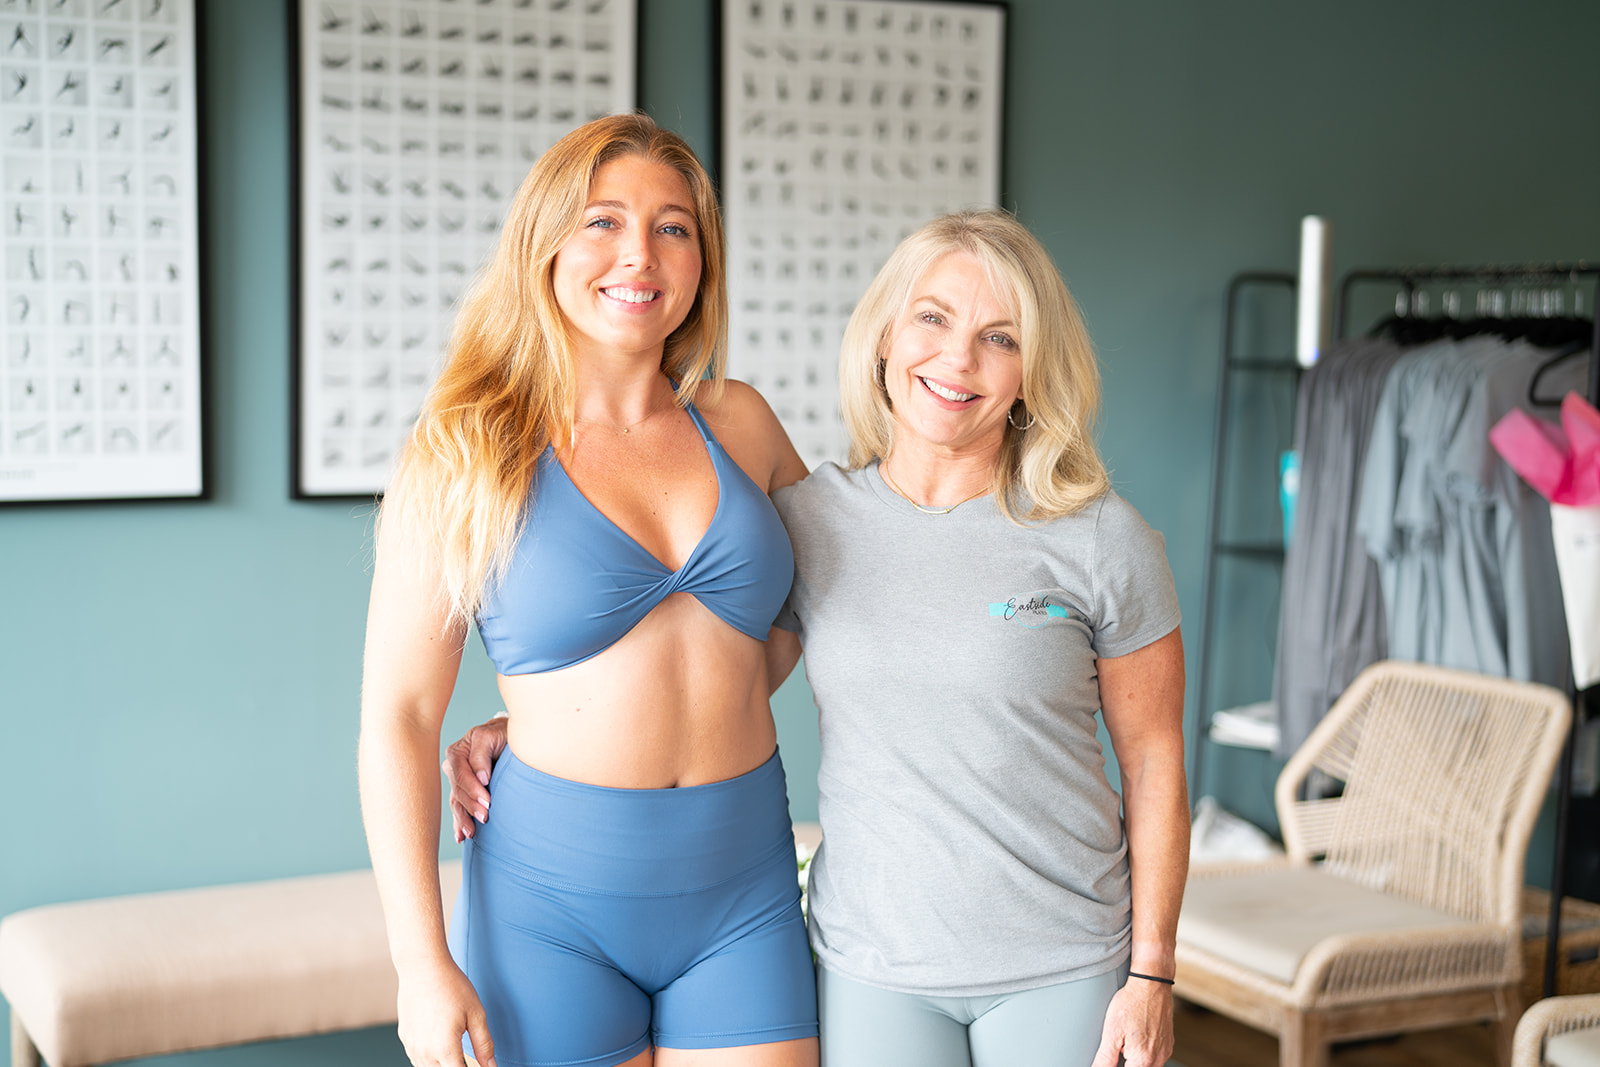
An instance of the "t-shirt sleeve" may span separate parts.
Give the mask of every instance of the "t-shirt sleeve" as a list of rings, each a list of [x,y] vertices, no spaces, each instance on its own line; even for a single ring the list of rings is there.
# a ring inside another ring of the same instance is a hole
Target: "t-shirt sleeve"
[[[786,601],[773,623],[773,627],[793,633],[798,633],[800,629],[798,615],[793,603],[793,590]]]
[[[1111,492],[1101,500],[1095,534],[1094,597],[1096,608],[1092,645],[1097,658],[1114,658],[1134,652],[1167,635],[1180,625],[1180,611],[1173,577],[1165,552],[1164,536],[1150,527],[1133,507]]]
[[[801,631],[796,600],[799,594],[800,576],[797,558],[796,574],[789,593],[773,624],[777,628],[794,633]],[[771,496],[772,502],[787,532],[793,530],[792,516],[799,489],[799,483],[776,490]],[[795,538],[791,531],[791,545]]]

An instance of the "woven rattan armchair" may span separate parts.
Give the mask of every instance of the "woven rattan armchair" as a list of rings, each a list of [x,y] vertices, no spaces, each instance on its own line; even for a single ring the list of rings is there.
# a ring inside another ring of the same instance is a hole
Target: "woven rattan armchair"
[[[1527,1010],[1516,1027],[1513,1067],[1591,1067],[1600,1063],[1600,994],[1554,997],[1539,1001]]]
[[[1570,710],[1565,695],[1548,687],[1415,664],[1384,661],[1361,673],[1283,770],[1274,797],[1288,855],[1278,863],[1192,870],[1177,931],[1177,995],[1279,1037],[1281,1067],[1327,1067],[1329,1042],[1481,1021],[1493,1024],[1501,1064],[1509,1064],[1518,1004],[1520,901],[1526,845],[1566,731]],[[1314,769],[1343,785],[1336,798],[1300,801],[1301,786]]]

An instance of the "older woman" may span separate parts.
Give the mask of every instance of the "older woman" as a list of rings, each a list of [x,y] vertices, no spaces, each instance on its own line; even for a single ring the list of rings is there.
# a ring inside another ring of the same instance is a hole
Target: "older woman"
[[[820,815],[825,839],[810,872],[811,942],[816,955],[825,1067],[1018,1067],[1041,1064],[1154,1067],[1170,1054],[1175,927],[1187,865],[1187,803],[1182,751],[1183,662],[1176,597],[1161,538],[1111,489],[1091,436],[1100,388],[1092,349],[1072,300],[1045,251],[1013,218],[995,211],[940,217],[902,242],[864,295],[846,332],[840,367],[842,408],[853,441],[848,469],[828,464],[774,498],[796,549],[796,583],[769,647],[772,679],[786,674],[802,646],[821,721]],[[450,759],[458,834],[487,814],[487,796],[468,768],[486,763],[494,733],[484,730]],[[1122,796],[1108,782],[1095,725],[1098,710],[1116,751]]]
[[[710,182],[685,143],[638,115],[597,120],[564,138],[539,160],[520,189],[493,260],[460,313],[449,356],[383,502],[364,659],[360,771],[363,813],[399,978],[400,1037],[418,1067],[501,1060],[511,1064],[807,1066],[816,1062],[815,984],[800,911],[782,767],[776,754],[763,643],[792,583],[792,551],[767,494],[805,472],[776,419],[753,390],[721,380],[726,322],[720,221]],[[495,770],[496,820],[472,841],[448,941],[441,917],[437,866],[439,734],[471,620],[476,620],[509,712],[508,749]]]

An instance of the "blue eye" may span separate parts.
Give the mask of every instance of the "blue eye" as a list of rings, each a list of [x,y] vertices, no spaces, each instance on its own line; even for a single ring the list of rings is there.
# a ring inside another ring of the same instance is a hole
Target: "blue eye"
[[[1008,336],[1002,333],[995,333],[988,335],[987,339],[990,343],[1005,347],[1016,347],[1016,342]]]
[[[943,325],[944,321],[943,317],[937,313],[932,311],[924,311],[920,316],[921,320],[930,324],[939,325]]]
[[[669,223],[662,227],[662,232],[671,234],[675,236],[691,236],[690,231],[688,226],[682,223]]]
[[[604,217],[597,217],[586,223],[586,227],[593,228],[612,228],[616,225],[611,219]]]

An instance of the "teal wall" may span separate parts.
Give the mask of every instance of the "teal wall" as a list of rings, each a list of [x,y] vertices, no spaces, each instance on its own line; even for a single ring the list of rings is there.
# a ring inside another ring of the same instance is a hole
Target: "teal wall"
[[[1325,0],[1315,3],[1011,0],[1005,199],[1044,238],[1083,305],[1104,359],[1107,397],[1102,442],[1118,486],[1165,536],[1195,648],[1223,285],[1245,268],[1294,269],[1299,216],[1317,211],[1335,222],[1334,267],[1556,260],[1600,257],[1600,6],[1589,2]],[[353,780],[360,651],[368,576],[370,508],[288,500],[289,218],[287,0],[201,0],[206,23],[203,59],[213,501],[191,504],[0,508],[0,821],[0,913],[58,900],[351,868],[366,863]],[[641,0],[642,104],[708,155],[712,146],[712,0]],[[191,1065],[403,1063],[394,1037],[377,1031],[159,1061]],[[814,718],[804,681],[790,681],[776,702],[796,816],[814,816]],[[474,644],[446,728],[452,734],[499,705],[488,665]],[[1222,760],[1210,779],[1243,810],[1261,809],[1271,770],[1258,761]]]

